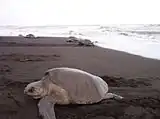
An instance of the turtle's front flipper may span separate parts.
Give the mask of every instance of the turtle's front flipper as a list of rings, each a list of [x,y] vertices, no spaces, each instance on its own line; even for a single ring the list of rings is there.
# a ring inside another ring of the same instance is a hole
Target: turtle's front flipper
[[[40,116],[42,116],[43,119],[56,119],[55,115],[54,106],[55,104],[51,98],[52,97],[47,96],[43,98],[39,101],[38,105]]]
[[[119,95],[112,93],[106,93],[105,97],[103,98],[106,99],[112,99],[110,98],[117,99],[123,99],[123,97]]]

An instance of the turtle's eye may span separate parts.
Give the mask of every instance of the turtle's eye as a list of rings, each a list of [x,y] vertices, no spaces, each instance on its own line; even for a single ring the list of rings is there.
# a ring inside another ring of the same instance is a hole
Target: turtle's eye
[[[49,72],[45,72],[44,76],[45,74],[45,76],[49,75]]]
[[[32,87],[27,91],[31,93],[35,91],[35,89],[36,88]]]

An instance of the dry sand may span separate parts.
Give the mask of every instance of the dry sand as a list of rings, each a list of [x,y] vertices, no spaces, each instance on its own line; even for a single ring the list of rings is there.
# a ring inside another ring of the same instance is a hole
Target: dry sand
[[[97,104],[91,105],[74,105],[62,106],[56,105],[55,109],[56,113],[57,119],[160,119],[160,90],[159,86],[160,82],[160,61],[141,57],[122,52],[96,47],[81,47],[74,44],[66,43],[66,38],[59,38],[43,37],[35,39],[28,39],[21,37],[0,37],[0,119],[39,119],[37,107],[37,101],[27,97],[23,94],[24,87],[30,82],[40,79],[43,75],[45,70],[50,68],[57,67],[65,66],[69,67],[78,68],[89,72],[102,77],[109,85],[110,89],[109,92],[114,92],[121,95],[125,97],[122,101],[113,100],[105,100]]]

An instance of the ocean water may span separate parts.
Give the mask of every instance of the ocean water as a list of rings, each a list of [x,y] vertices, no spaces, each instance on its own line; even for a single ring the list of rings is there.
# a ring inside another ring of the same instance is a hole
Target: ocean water
[[[160,60],[160,25],[156,24],[149,24],[147,25],[102,25],[84,26],[86,25],[80,26],[62,26],[64,25],[56,26],[30,26],[26,27],[22,26],[0,26],[0,35],[3,36],[18,36],[19,34],[26,35],[30,33],[34,34],[36,36],[58,36],[62,37],[75,36],[79,38],[85,38],[89,39],[94,42],[97,41],[95,45],[105,48],[114,49],[114,50],[123,51],[131,54],[138,55],[144,57]]]

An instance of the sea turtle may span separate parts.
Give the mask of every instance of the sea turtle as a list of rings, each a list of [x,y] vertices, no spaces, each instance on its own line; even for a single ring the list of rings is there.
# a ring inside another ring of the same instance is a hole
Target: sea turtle
[[[40,115],[41,115],[46,119],[55,119],[54,104],[59,104],[63,105],[72,104],[91,104],[99,102],[102,100],[111,98],[122,99],[123,97],[119,95],[111,93],[108,93],[108,84],[102,79],[100,77],[78,69],[71,68],[65,67],[58,67],[60,68],[56,68],[48,69],[45,73],[41,80],[34,82],[31,83],[26,86],[24,90],[24,93],[28,95],[33,97],[35,99],[40,99],[39,104],[38,102],[39,111]]]

